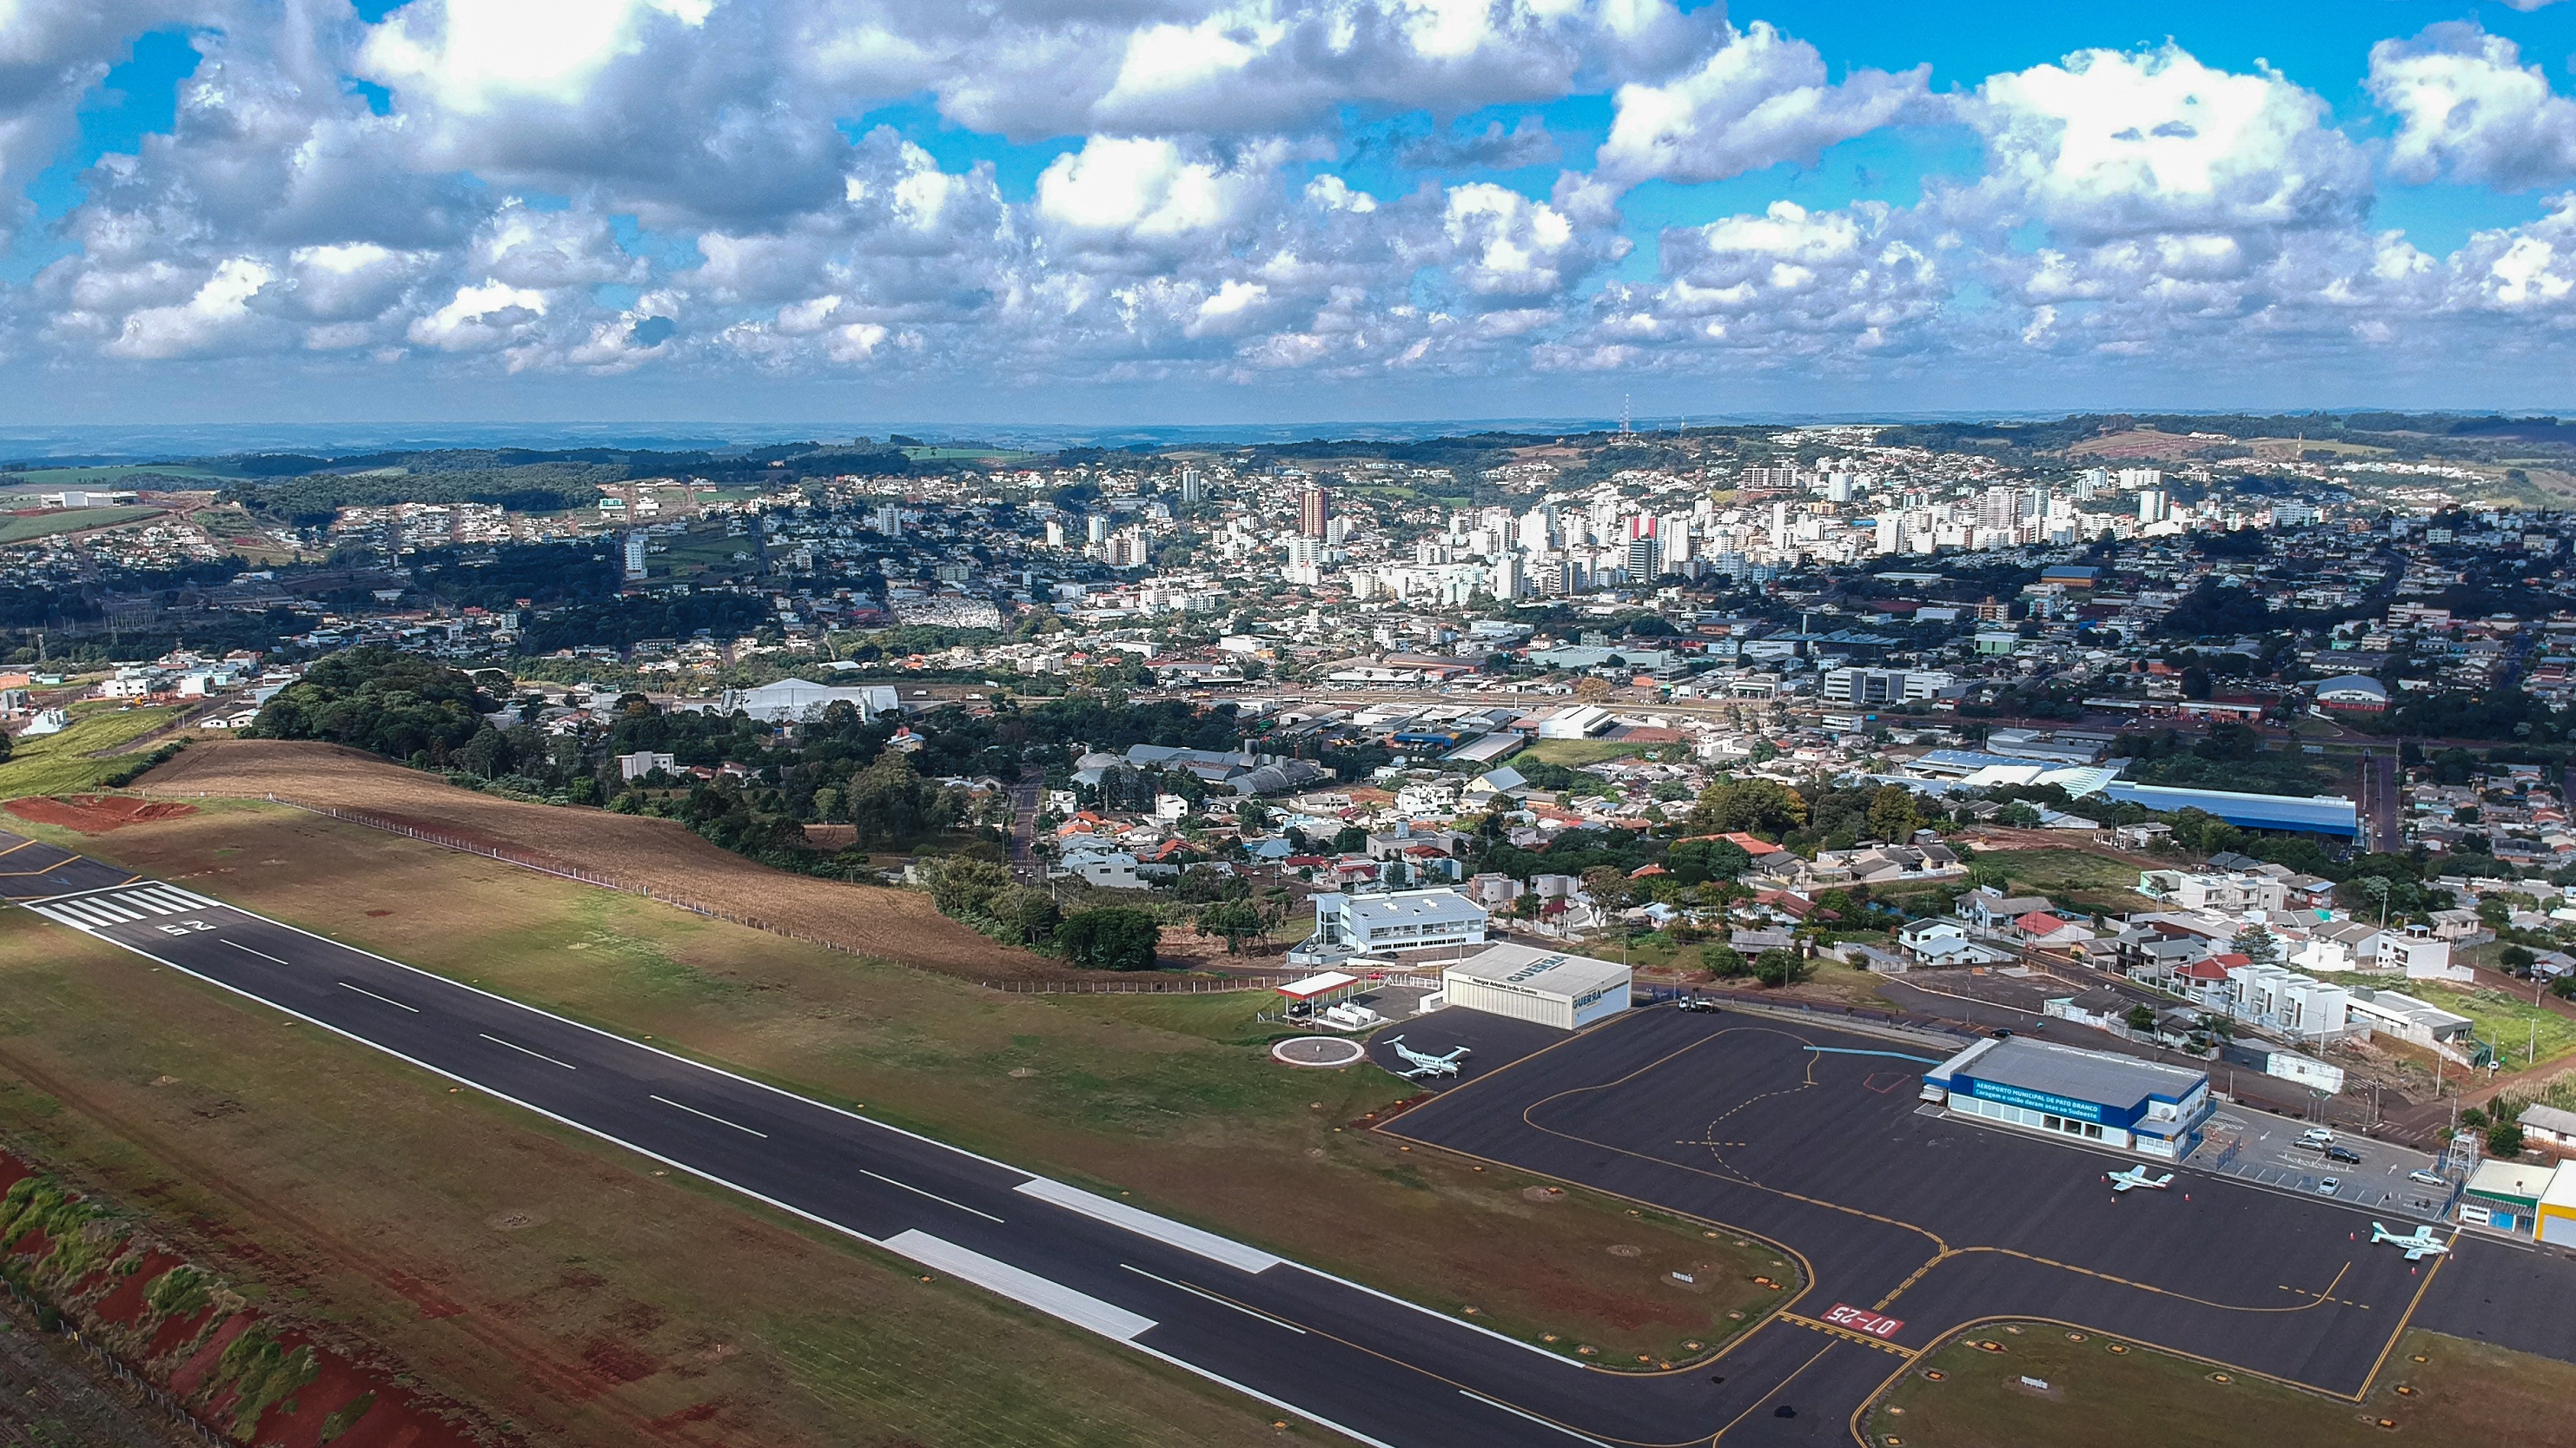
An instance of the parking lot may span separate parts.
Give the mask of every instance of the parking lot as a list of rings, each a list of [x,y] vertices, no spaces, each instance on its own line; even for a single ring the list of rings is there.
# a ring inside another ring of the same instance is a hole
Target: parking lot
[[[2350,1162],[2301,1141],[2310,1124],[2243,1110],[2227,1110],[2212,1118],[2203,1146],[2187,1163],[2194,1168],[2293,1194],[2328,1198],[2351,1205],[2426,1221],[2440,1221],[2454,1192],[2450,1182],[2437,1186],[2410,1178],[2410,1172],[2438,1171],[2438,1159],[2418,1151],[2356,1135],[2335,1133],[2332,1150],[2360,1158]]]

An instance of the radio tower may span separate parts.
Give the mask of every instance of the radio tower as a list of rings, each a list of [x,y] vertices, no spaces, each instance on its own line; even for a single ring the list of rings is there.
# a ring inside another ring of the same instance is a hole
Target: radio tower
[[[1628,395],[1623,393],[1622,408],[1619,431],[1620,436],[1624,438],[1631,435],[1630,399]]]

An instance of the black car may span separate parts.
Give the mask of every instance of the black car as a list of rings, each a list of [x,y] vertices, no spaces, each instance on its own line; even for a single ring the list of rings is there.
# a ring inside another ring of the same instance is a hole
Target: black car
[[[2358,1165],[2362,1160],[2360,1154],[2349,1148],[2339,1145],[2330,1145],[2325,1147],[2323,1153],[2326,1160],[2339,1163]]]

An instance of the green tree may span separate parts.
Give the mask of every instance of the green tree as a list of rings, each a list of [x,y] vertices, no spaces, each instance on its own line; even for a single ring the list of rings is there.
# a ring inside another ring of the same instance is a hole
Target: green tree
[[[2278,940],[2267,928],[2259,924],[2249,924],[2230,939],[2230,951],[2247,956],[2251,964],[2259,966],[2277,964],[2282,956]]]
[[[2148,1006],[2142,1003],[2131,1006],[2124,1018],[2125,1024],[2133,1031],[2142,1033],[2152,1031],[2155,1025],[2154,1011]]]
[[[1867,816],[1872,837],[1894,843],[1905,843],[1922,825],[1912,791],[1893,785],[1881,789],[1872,797]]]
[[[1132,971],[1153,969],[1161,930],[1151,912],[1127,907],[1099,907],[1077,911],[1065,917],[1056,930],[1056,945],[1071,962],[1086,969]]]
[[[2490,1157],[2509,1160],[2519,1157],[2525,1147],[2523,1129],[2514,1121],[2498,1121],[2488,1128],[2486,1135],[2487,1152]]]
[[[1773,948],[1761,952],[1753,962],[1752,971],[1755,978],[1765,986],[1780,987],[1804,982],[1813,976],[1812,964],[1788,949]]]
[[[1751,972],[1752,966],[1729,943],[1713,942],[1702,947],[1700,954],[1700,964],[1715,977],[1721,979],[1734,979],[1743,977]]]
[[[1229,901],[1209,905],[1200,911],[1195,925],[1202,935],[1220,936],[1226,940],[1229,955],[1239,953],[1244,939],[1265,933],[1266,923],[1259,908],[1247,902]]]
[[[1015,885],[995,893],[986,906],[986,913],[1019,944],[1032,945],[1051,939],[1060,921],[1060,911],[1049,891],[1031,886]]]
[[[958,918],[987,916],[994,897],[1012,883],[1008,869],[997,863],[964,856],[947,856],[925,861],[915,870],[930,890],[935,905],[942,913]]]
[[[1626,871],[1610,864],[1585,869],[1580,876],[1584,893],[1604,915],[1613,915],[1628,908],[1635,902],[1636,894],[1634,882],[1630,880]]]
[[[1807,802],[1801,795],[1773,781],[1756,779],[1713,783],[1704,790],[1686,820],[1686,832],[1693,834],[1717,834],[1743,832],[1778,834],[1805,824],[1808,816]]]

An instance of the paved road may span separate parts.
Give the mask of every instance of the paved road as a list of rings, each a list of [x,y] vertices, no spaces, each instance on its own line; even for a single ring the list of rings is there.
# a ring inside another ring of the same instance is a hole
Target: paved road
[[[1194,1228],[307,933],[204,896],[0,831],[0,895],[63,927],[82,932],[904,1257],[930,1276],[973,1284],[1381,1448],[1489,1448],[1510,1445],[1731,1443],[1810,1444],[1847,1441],[1848,1407],[1897,1364],[1888,1354],[1806,1329],[1758,1334],[1711,1369],[1652,1375],[1608,1373]],[[1783,1391],[1842,1407],[1778,1418]]]

